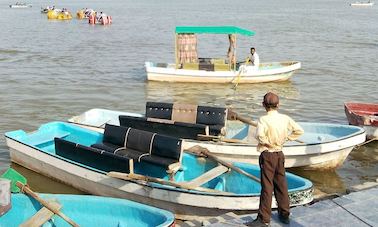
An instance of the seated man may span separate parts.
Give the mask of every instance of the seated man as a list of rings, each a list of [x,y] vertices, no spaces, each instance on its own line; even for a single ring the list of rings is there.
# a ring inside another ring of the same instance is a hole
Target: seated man
[[[258,54],[256,52],[254,47],[253,46],[250,50],[250,54],[246,60],[246,63],[247,65],[250,64],[257,70],[259,66],[260,61],[259,58]]]

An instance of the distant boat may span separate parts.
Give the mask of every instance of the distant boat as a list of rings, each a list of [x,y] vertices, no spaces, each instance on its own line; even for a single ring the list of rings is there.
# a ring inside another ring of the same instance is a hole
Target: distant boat
[[[145,130],[182,138],[184,149],[197,145],[205,147],[218,156],[231,161],[244,162],[254,164],[258,164],[259,153],[256,149],[257,145],[256,141],[249,141],[249,130],[255,131],[252,127],[239,121],[223,119],[222,126],[221,124],[210,126],[209,133],[215,137],[221,133],[221,131],[226,132],[224,136],[224,142],[220,141],[202,141],[197,138],[197,134],[206,134],[205,130],[206,126],[204,121],[199,124],[184,123],[177,120],[173,121],[170,114],[173,110],[172,104],[148,102],[146,105],[146,115],[100,109],[92,109],[78,116],[72,117],[68,121],[96,131],[103,131],[103,126],[107,123]],[[303,143],[293,141],[286,143],[283,149],[285,156],[285,168],[298,167],[304,167],[310,169],[332,169],[341,166],[348,155],[355,146],[365,141],[365,131],[361,128],[353,126],[322,123],[299,122],[306,132],[300,139]],[[201,109],[212,111],[206,116],[225,116],[226,108],[201,106]],[[182,109],[180,113],[188,113],[190,111]],[[156,113],[151,113],[150,109]]]
[[[61,205],[60,211],[81,226],[105,226],[109,227],[132,226],[153,226],[166,227],[174,225],[174,215],[167,211],[128,200],[105,197],[82,195],[39,194],[41,198],[50,201],[55,201]],[[2,216],[0,218],[0,226],[20,226],[23,222],[27,226],[32,226],[30,222],[26,222],[34,215],[42,208],[40,204],[36,200],[32,199],[24,194],[11,194],[11,200],[12,208]],[[42,226],[70,226],[63,219],[55,215]],[[35,215],[34,218],[39,217]]]
[[[344,105],[346,115],[348,120],[351,125],[355,125],[363,127],[366,131],[367,138],[370,139],[374,138],[378,138],[378,104],[374,103],[364,103],[350,102],[346,102]]]
[[[258,209],[261,187],[259,181],[218,163],[211,159],[201,157],[182,151],[182,140],[135,129],[110,125],[106,125],[104,133],[95,132],[70,123],[58,122],[51,122],[41,126],[37,131],[26,133],[23,129],[5,133],[6,142],[10,150],[10,156],[12,161],[37,172],[60,181],[91,194],[129,199],[171,211],[180,219],[195,219],[223,214],[232,210],[253,212]],[[286,173],[289,190],[290,204],[294,206],[308,203],[312,201],[313,186],[310,181],[290,173]],[[241,169],[256,178],[260,176],[260,170],[258,166],[244,163],[233,163],[232,165]],[[132,177],[118,179],[106,174],[111,171],[123,172]],[[272,207],[276,207],[276,203],[273,199]],[[135,178],[131,176],[140,176],[143,178]],[[151,181],[152,178],[159,181]]]
[[[295,71],[301,68],[301,63],[297,61],[271,62],[262,63],[257,66],[243,62],[236,62],[236,35],[253,36],[255,32],[233,26],[210,26],[206,27],[176,27],[175,34],[175,63],[161,63],[145,62],[145,67],[147,74],[147,80],[151,81],[172,82],[212,83],[232,83],[236,84],[243,83],[257,83],[281,81],[286,81],[293,75]],[[197,34],[221,34],[229,36],[230,45],[227,59],[219,58],[199,58],[197,55]]]
[[[18,3],[14,4],[8,6],[11,8],[29,8],[33,6],[31,4],[21,3]]]
[[[370,1],[368,2],[355,2],[350,4],[350,6],[373,6],[374,4],[375,3]]]

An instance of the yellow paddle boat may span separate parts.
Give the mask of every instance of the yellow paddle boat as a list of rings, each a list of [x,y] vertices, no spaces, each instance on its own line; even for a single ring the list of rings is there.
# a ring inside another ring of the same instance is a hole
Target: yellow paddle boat
[[[48,19],[66,20],[68,20],[72,19],[72,15],[71,13],[67,11],[63,11],[59,9],[54,9],[56,10],[52,10],[48,11],[47,16]]]

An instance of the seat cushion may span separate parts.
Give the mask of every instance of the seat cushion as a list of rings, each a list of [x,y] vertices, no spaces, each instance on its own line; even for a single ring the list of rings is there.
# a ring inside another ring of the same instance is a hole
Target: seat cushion
[[[126,148],[132,149],[138,151],[142,153],[150,153],[150,151],[152,147],[152,139],[155,133],[150,132],[137,129],[133,128],[131,128],[129,132],[127,137]]]
[[[160,157],[174,160],[175,162],[179,162],[181,158],[182,148],[182,140],[172,137],[157,134],[154,138],[153,143],[153,145],[151,155],[153,157],[159,156]]]
[[[107,124],[106,123],[104,133],[103,142],[105,142],[120,146],[124,146],[125,139],[128,129],[127,127],[118,126]]]
[[[143,156],[141,157],[141,161],[144,162],[153,163],[151,164],[162,166],[166,168],[170,165],[174,163],[177,163],[177,160],[153,155],[148,155],[150,156]]]
[[[173,104],[171,103],[152,102],[147,102],[146,104],[146,108],[145,117],[148,118],[155,118],[166,119],[171,120],[172,110]]]
[[[58,138],[55,138],[54,141],[56,154],[67,159],[71,160],[96,169],[107,172],[111,171],[115,171],[129,173],[130,169],[129,158],[115,155],[92,147],[88,147]]]
[[[227,117],[227,110],[226,108],[214,107],[202,106],[198,106],[197,111],[197,124],[212,125],[218,125],[225,126],[226,121]]]
[[[115,145],[111,143],[103,142],[105,143],[102,143],[92,144],[91,147],[101,150],[107,151],[108,152],[113,153],[120,148],[124,147],[123,146]]]

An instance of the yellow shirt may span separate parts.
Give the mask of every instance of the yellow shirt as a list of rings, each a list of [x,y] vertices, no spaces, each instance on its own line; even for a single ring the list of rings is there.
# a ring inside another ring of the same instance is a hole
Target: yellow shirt
[[[278,113],[276,110],[271,110],[264,116],[260,117],[257,125],[256,134],[256,138],[259,142],[257,150],[261,152],[266,150],[270,152],[282,151],[283,144],[288,140],[295,140],[299,138],[304,132],[301,126],[298,125],[293,119],[286,115]]]

